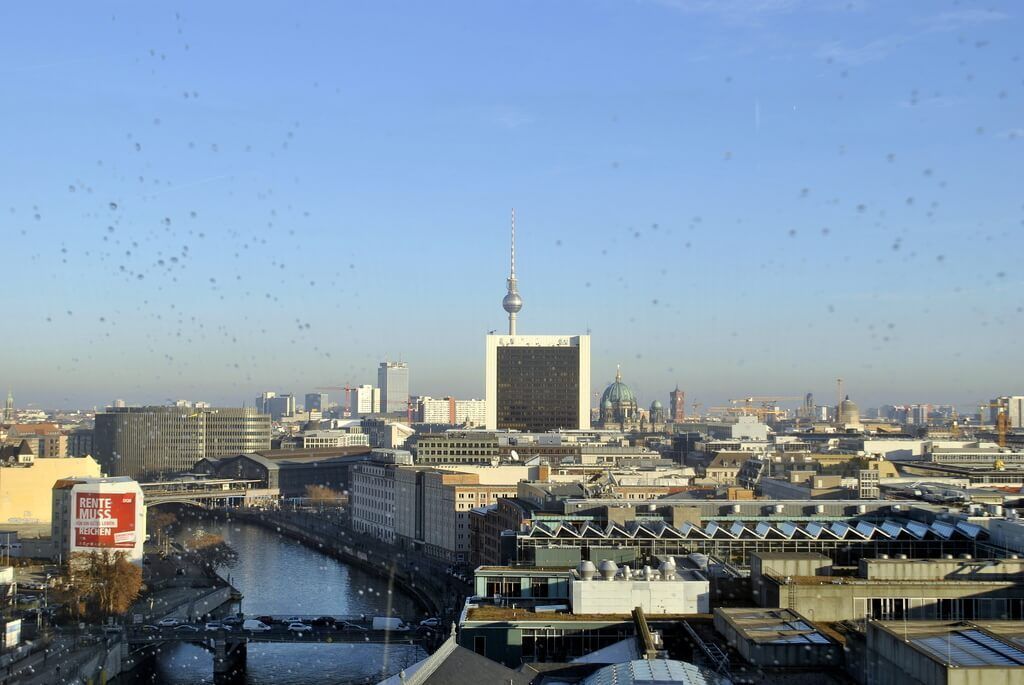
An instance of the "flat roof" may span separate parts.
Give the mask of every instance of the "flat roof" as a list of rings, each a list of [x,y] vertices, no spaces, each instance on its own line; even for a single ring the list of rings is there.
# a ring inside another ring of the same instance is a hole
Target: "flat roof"
[[[469,605],[466,612],[466,621],[473,622],[525,621],[546,622],[558,621],[559,622],[574,621],[590,623],[617,623],[628,622],[632,624],[633,619],[631,614],[576,614],[565,612],[535,612],[530,608],[519,607],[515,608],[490,605]],[[652,623],[664,621],[675,621],[707,615],[677,614],[671,614],[665,615],[646,615],[647,622]],[[548,598],[549,603],[554,603],[558,600]]]
[[[729,608],[717,608],[715,614],[720,614],[743,638],[756,643],[773,644],[791,644],[824,645],[834,644],[832,640],[821,632],[801,615],[789,609]]]
[[[882,621],[871,624],[876,628],[884,631],[934,661],[944,665],[961,668],[1024,668],[1024,645],[1020,645],[1022,627],[1019,621],[952,622],[948,621]]]

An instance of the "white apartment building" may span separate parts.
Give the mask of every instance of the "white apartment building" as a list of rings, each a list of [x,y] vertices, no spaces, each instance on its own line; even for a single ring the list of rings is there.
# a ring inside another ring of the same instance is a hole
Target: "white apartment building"
[[[465,425],[469,427],[482,426],[486,421],[486,404],[484,400],[479,399],[459,400],[451,397],[437,398],[426,396],[419,398],[419,421],[427,423],[436,423],[458,425]]]
[[[302,435],[302,449],[332,448],[358,446],[369,446],[369,436],[362,433],[353,433],[342,430],[321,430],[308,432]]]
[[[352,417],[362,416],[381,413],[381,393],[380,388],[367,384],[350,389],[350,409]]]

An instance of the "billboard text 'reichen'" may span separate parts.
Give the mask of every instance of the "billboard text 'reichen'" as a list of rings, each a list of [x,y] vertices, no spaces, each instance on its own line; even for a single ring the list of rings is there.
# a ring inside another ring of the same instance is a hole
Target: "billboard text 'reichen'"
[[[132,549],[136,543],[136,493],[100,493],[78,492],[75,496],[73,525],[74,545],[78,547]]]

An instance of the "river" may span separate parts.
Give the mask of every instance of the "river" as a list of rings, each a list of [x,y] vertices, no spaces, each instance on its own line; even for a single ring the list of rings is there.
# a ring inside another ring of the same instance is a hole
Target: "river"
[[[221,535],[238,553],[237,564],[221,571],[243,595],[242,610],[247,615],[271,614],[330,615],[354,614],[379,615],[398,615],[409,620],[421,615],[412,599],[397,590],[389,593],[387,581],[323,555],[290,539],[249,523],[205,521],[200,524],[208,532]],[[338,644],[272,644],[250,643],[247,647],[246,676],[236,682],[252,685],[292,685],[376,682],[384,676],[409,666],[426,655],[420,648],[406,645],[394,646]],[[213,682],[211,654],[200,646],[177,644],[166,648],[153,660],[118,682],[127,685],[153,683],[184,685]]]

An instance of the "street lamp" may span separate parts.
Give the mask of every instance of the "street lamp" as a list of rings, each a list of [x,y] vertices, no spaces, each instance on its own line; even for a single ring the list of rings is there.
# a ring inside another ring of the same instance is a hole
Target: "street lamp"
[[[45,573],[44,587],[43,608],[39,616],[40,626],[44,635],[48,634],[49,630],[48,613],[48,590],[51,577],[49,573]]]

